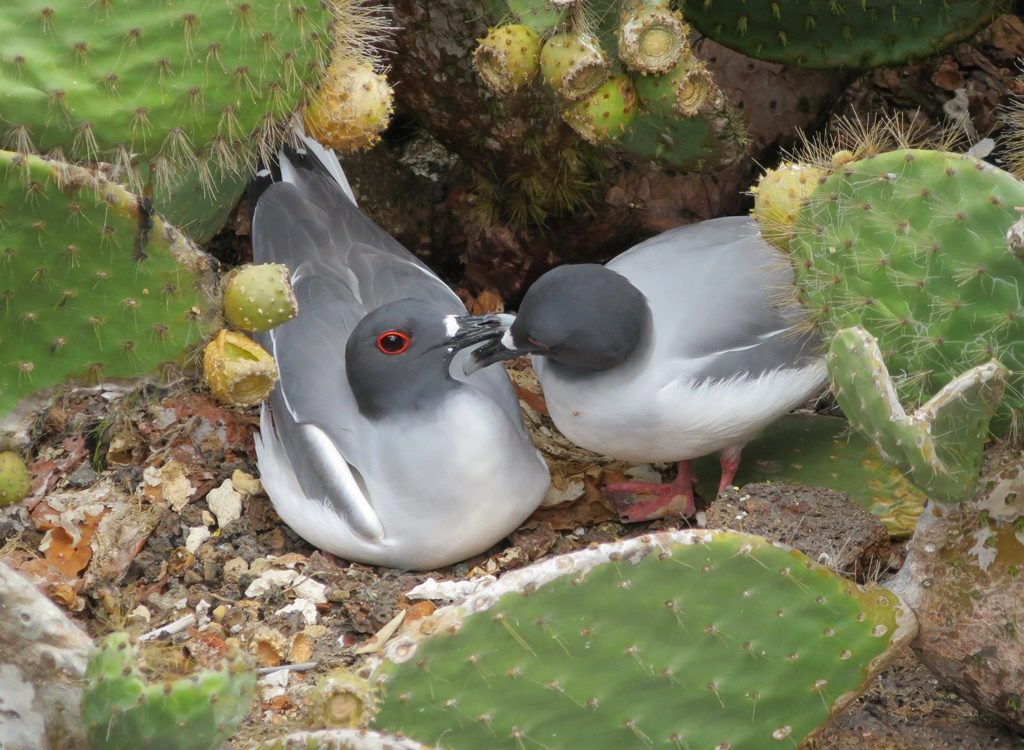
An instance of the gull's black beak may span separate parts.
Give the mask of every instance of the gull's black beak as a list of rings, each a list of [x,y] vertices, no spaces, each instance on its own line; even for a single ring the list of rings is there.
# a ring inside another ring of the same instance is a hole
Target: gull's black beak
[[[515,319],[514,315],[498,314],[451,316],[445,317],[445,324],[448,336],[445,345],[454,353],[485,342],[487,346],[499,339],[507,332]]]

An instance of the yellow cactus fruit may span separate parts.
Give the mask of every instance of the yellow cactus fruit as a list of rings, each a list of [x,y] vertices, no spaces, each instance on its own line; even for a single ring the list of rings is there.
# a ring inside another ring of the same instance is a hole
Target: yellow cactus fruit
[[[540,62],[541,37],[536,31],[524,25],[511,24],[490,29],[486,37],[480,39],[473,57],[473,64],[484,83],[495,92],[502,94],[511,94],[531,81],[539,70]]]
[[[375,690],[368,681],[343,668],[339,668],[323,676],[310,693],[308,719],[313,726],[332,728],[357,728],[366,726],[376,711],[377,703]]]
[[[13,451],[2,451],[0,455],[0,507],[17,503],[26,498],[31,490],[32,476],[19,454]]]
[[[550,36],[544,43],[540,57],[540,68],[543,79],[560,97],[572,101],[581,99],[594,91],[609,78],[610,64],[597,36],[587,33],[564,33]]]
[[[630,69],[646,75],[665,73],[672,69],[682,57],[690,54],[690,46],[687,37],[689,30],[680,13],[664,5],[651,5],[641,0],[623,9],[618,32],[618,54],[623,63]]]
[[[370,62],[341,58],[332,61],[318,91],[303,113],[303,122],[306,132],[326,146],[339,151],[351,152],[370,147],[378,141],[381,133],[387,126],[393,109],[393,92],[384,75],[376,72]]]
[[[755,199],[755,205],[751,213],[757,221],[763,236],[782,250],[787,248],[790,235],[803,201],[812,193],[825,173],[823,169],[805,164],[791,163],[787,162],[775,169],[769,170],[761,177],[758,183],[751,191]]]
[[[254,405],[264,400],[271,392],[278,378],[278,371],[273,358],[256,342],[243,335],[223,328],[205,347],[203,360],[205,381],[215,397],[225,403],[238,406]]]

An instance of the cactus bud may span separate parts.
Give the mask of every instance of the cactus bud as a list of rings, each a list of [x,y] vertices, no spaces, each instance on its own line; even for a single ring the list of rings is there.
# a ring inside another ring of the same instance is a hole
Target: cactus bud
[[[285,323],[295,317],[298,312],[297,302],[290,281],[289,269],[283,264],[246,265],[228,275],[223,294],[224,314],[231,324],[243,330],[261,332]]]
[[[525,25],[513,24],[490,29],[488,35],[480,40],[473,57],[474,66],[481,78],[488,87],[501,94],[510,94],[531,81],[539,69],[540,50],[542,42],[539,34]]]
[[[678,11],[672,11],[666,6],[637,3],[634,7],[624,11],[620,22],[618,36],[618,55],[626,66],[645,75],[665,73],[673,68],[681,58],[691,54],[687,35],[689,30]]]
[[[377,73],[369,62],[341,58],[332,61],[318,91],[303,113],[303,123],[307,133],[329,148],[349,152],[367,148],[375,144],[386,127],[393,109],[393,92],[384,75]]]
[[[31,481],[32,477],[22,458],[16,452],[10,451],[0,452],[0,507],[15,504],[26,498],[31,489]]]
[[[611,140],[622,134],[632,121],[637,112],[637,96],[629,79],[621,75],[614,75],[589,96],[578,102],[563,114],[563,118],[586,140],[595,144]]]
[[[261,346],[244,335],[223,329],[206,346],[204,352],[204,378],[213,395],[221,401],[232,405],[245,406],[256,404],[267,398],[277,381],[278,373],[274,360]]]
[[[552,36],[546,40],[541,51],[540,59],[541,73],[544,80],[559,96],[569,100],[577,100],[591,93],[607,80],[609,73],[609,64],[608,59],[596,36],[589,34],[566,33]]]

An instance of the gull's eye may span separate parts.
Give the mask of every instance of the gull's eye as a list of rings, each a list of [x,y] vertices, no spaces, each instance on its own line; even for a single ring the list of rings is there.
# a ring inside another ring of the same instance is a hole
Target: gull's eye
[[[383,333],[378,336],[376,344],[378,349],[382,352],[389,355],[395,355],[400,354],[406,350],[411,344],[411,339],[409,335],[399,331],[391,330]]]

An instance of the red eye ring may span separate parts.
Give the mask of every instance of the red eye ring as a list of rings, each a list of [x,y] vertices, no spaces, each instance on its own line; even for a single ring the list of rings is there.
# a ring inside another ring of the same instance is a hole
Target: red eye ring
[[[407,350],[411,343],[411,337],[407,334],[403,332],[395,330],[390,330],[382,333],[377,337],[376,345],[381,352],[388,355],[397,355],[402,353]]]

